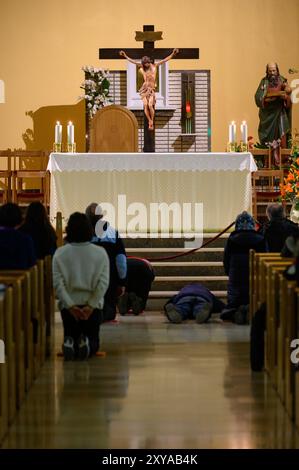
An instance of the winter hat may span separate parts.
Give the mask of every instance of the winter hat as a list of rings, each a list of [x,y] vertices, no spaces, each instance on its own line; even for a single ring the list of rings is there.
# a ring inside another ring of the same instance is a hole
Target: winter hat
[[[244,211],[242,213],[237,216],[235,223],[235,229],[238,230],[254,230],[255,228],[255,222],[253,218],[248,212]]]

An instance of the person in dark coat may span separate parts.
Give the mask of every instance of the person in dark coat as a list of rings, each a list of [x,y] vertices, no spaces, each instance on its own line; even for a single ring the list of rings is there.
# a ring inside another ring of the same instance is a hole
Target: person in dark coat
[[[110,268],[110,277],[109,286],[104,298],[103,317],[103,321],[111,321],[115,319],[118,296],[122,296],[125,292],[125,288],[127,280],[127,261],[125,248],[122,240],[117,230],[109,225],[109,223],[103,219],[104,213],[102,207],[96,203],[91,203],[86,209],[85,213],[93,228],[94,234],[92,241],[95,245],[103,247],[108,255]]]
[[[299,232],[298,225],[286,218],[284,208],[281,204],[277,203],[271,203],[267,205],[266,213],[269,221],[265,223],[261,230],[261,232],[265,238],[270,252],[281,252],[286,240],[290,236],[299,237]]]
[[[50,222],[45,208],[42,203],[38,202],[32,202],[28,207],[25,217],[24,223],[21,225],[20,230],[24,233],[26,233],[31,236],[34,244],[36,255],[38,259],[42,259],[49,255],[53,255],[57,247],[56,241],[57,239],[56,233]]]
[[[131,310],[134,315],[138,315],[145,310],[152,283],[155,278],[154,270],[150,262],[146,259],[134,257],[127,257],[127,283],[125,293],[122,297],[119,298],[118,305],[119,311],[121,315],[124,315]]]
[[[195,319],[197,323],[206,323],[213,313],[221,312],[225,306],[225,304],[211,293],[206,287],[199,283],[194,283],[186,286],[181,289],[178,294],[173,297],[165,304],[164,309],[166,315],[170,322],[175,323],[180,323],[184,320],[196,318]]]
[[[224,252],[224,265],[225,273],[229,276],[228,287],[228,301],[227,308],[221,313],[221,319],[226,320],[234,320],[236,312],[240,307],[249,305],[249,252],[251,248],[258,252],[264,252],[268,251],[266,242],[263,235],[255,231],[255,221],[251,215],[245,211],[236,218],[235,229],[230,235],[227,241]]]
[[[0,207],[0,269],[28,269],[37,263],[32,238],[28,235],[19,231],[18,228],[22,222],[22,216],[20,208],[15,203],[8,203]]]

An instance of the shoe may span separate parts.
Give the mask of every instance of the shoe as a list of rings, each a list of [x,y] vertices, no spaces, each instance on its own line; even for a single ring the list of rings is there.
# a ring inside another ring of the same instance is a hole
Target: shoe
[[[170,322],[175,323],[182,323],[182,317],[180,313],[175,309],[174,305],[170,303],[171,304],[167,304],[164,308],[165,308],[166,315]]]
[[[129,294],[129,298],[133,314],[135,315],[139,315],[142,310],[142,299],[135,294],[134,292],[130,292]]]
[[[88,337],[81,335],[79,339],[78,346],[78,359],[81,360],[87,360],[90,354],[90,350],[89,341]]]
[[[234,319],[234,315],[236,311],[236,308],[226,308],[222,310],[220,317],[221,320],[226,321],[233,321]]]
[[[234,315],[234,322],[239,325],[244,325],[249,323],[248,313],[249,315],[248,306],[246,305],[241,305],[237,310]]]
[[[129,297],[127,292],[126,291],[123,295],[118,298],[118,308],[120,315],[124,315],[127,314],[128,310],[128,303]]]
[[[62,346],[64,359],[66,361],[70,361],[74,360],[75,356],[74,341],[72,337],[68,336],[66,336],[64,340],[63,347]]]
[[[205,304],[204,304],[202,308],[196,313],[195,317],[196,323],[201,324],[207,321],[210,315],[212,308],[212,304],[208,302]]]

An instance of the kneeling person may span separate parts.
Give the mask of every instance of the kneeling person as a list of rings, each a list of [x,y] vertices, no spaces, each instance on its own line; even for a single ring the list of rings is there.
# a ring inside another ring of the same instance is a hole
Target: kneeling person
[[[77,212],[70,216],[66,230],[67,235],[66,240],[67,244],[57,250],[53,258],[53,281],[61,312],[64,330],[64,341],[63,350],[65,360],[71,360],[75,358],[86,359],[97,352],[99,348],[99,333],[105,293],[109,284],[109,259],[104,249],[91,244],[92,234],[92,228],[85,215]]]
[[[126,291],[123,296],[119,297],[118,306],[120,314],[124,315],[131,310],[134,315],[138,315],[144,311],[145,309],[152,283],[155,278],[154,270],[150,262],[146,259],[133,257],[127,257],[127,280]]]

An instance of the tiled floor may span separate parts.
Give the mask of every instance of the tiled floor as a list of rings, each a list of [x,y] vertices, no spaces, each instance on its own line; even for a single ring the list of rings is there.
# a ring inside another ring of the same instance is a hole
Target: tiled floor
[[[280,403],[279,399],[263,373],[251,373],[249,365],[249,327],[222,323],[217,319],[207,325],[198,325],[192,322],[180,325],[168,324],[162,315],[149,312],[139,317],[120,317],[120,324],[105,324],[102,328],[102,350],[106,351],[106,357],[94,358],[87,362],[64,363],[61,357],[55,357],[46,363],[39,377],[30,391],[4,444],[3,448],[96,448],[100,449],[129,448],[299,448],[299,438]],[[56,353],[60,347],[62,336],[61,323],[56,323]]]

